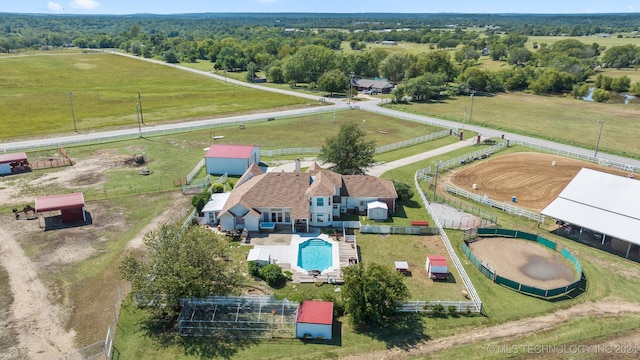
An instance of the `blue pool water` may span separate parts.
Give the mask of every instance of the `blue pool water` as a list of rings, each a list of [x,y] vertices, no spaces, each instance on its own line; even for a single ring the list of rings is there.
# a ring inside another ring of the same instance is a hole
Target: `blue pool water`
[[[332,266],[332,245],[322,239],[314,238],[299,244],[298,258],[297,265],[302,268],[308,271],[315,270],[323,271]]]

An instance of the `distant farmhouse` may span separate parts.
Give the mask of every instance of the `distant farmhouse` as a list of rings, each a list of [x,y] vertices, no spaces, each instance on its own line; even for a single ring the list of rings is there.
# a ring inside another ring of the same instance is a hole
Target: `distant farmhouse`
[[[390,93],[393,89],[393,85],[385,80],[378,80],[354,78],[352,80],[352,87],[358,91],[379,94],[386,94]]]
[[[376,219],[385,219],[386,215],[395,211],[397,198],[395,187],[391,181],[368,175],[343,175],[320,168],[316,162],[305,172],[300,172],[300,163],[298,162],[296,171],[291,173],[283,172],[265,172],[254,164],[244,173],[235,186],[224,206],[220,209],[218,217],[222,229],[227,230],[246,228],[250,231],[259,231],[263,229],[272,229],[277,225],[290,227],[292,231],[308,232],[310,226],[323,227],[332,226],[334,219],[338,219],[342,213],[355,213],[365,215],[375,209],[373,213]],[[367,205],[374,202],[373,208]]]

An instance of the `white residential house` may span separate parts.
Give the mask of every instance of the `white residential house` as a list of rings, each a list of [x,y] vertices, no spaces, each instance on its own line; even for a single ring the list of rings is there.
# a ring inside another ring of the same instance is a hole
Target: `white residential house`
[[[219,214],[218,219],[223,230],[246,228],[250,231],[272,228],[276,225],[288,225],[294,231],[299,228],[303,231],[308,231],[310,226],[319,227],[330,227],[340,214],[350,212],[365,215],[368,203],[378,201],[386,205],[389,213],[395,212],[397,196],[394,185],[391,181],[368,175],[350,175],[346,176],[321,168],[316,162],[305,172],[271,172],[265,173],[254,163],[239,180]]]

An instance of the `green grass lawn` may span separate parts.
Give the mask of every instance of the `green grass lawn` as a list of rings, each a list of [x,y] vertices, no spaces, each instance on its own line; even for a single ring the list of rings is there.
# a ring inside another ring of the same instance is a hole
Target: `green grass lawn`
[[[261,110],[294,107],[309,104],[309,100],[279,94],[260,91],[226,83],[176,69],[111,54],[98,53],[84,54],[78,51],[58,51],[17,57],[0,57],[0,63],[3,69],[3,85],[0,89],[0,110],[4,115],[4,131],[0,134],[0,138],[10,138],[74,132],[74,117],[77,130],[82,132],[112,127],[133,126],[137,124],[136,107],[139,89],[142,97],[142,119],[145,124],[188,119],[194,119]]]

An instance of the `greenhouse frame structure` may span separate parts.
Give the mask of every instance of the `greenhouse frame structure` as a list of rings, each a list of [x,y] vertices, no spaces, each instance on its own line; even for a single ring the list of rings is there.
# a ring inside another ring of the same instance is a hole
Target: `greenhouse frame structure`
[[[181,299],[181,311],[178,318],[178,328],[180,336],[194,336],[240,338],[295,338],[295,327],[299,304],[288,300],[277,300],[271,297],[241,296],[213,296],[204,298],[189,298]]]

